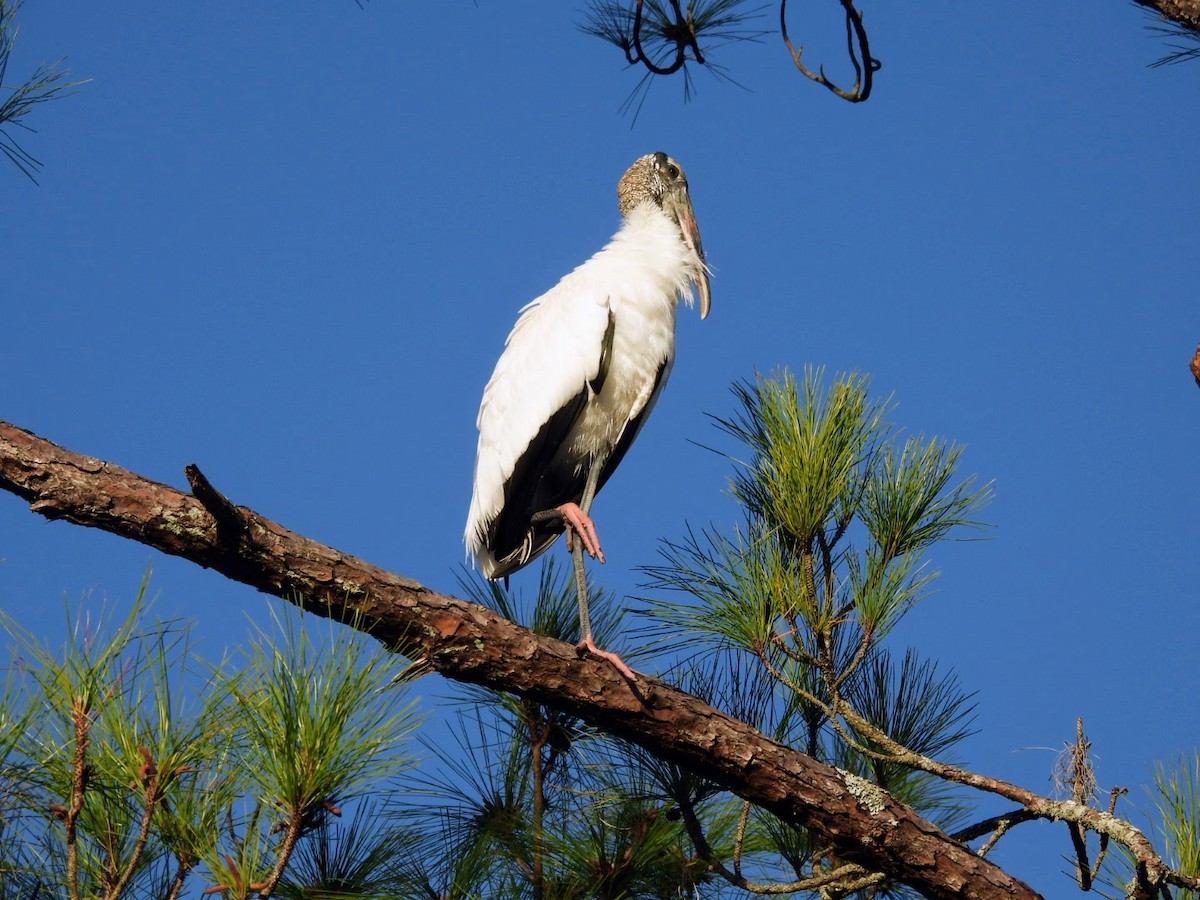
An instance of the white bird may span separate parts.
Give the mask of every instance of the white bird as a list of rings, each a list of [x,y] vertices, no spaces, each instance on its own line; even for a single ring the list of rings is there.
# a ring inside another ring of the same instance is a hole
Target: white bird
[[[464,539],[483,574],[492,580],[507,577],[543,553],[565,529],[574,555],[580,606],[581,648],[610,660],[630,679],[635,676],[617,656],[600,650],[591,639],[582,551],[605,561],[589,511],[594,494],[603,487],[641,429],[665,385],[673,364],[677,302],[698,293],[702,320],[710,310],[709,275],[683,169],[662,151],[638,159],[618,182],[618,200],[624,222],[606,247],[522,309],[484,393],[476,424],[479,432],[473,491]]]

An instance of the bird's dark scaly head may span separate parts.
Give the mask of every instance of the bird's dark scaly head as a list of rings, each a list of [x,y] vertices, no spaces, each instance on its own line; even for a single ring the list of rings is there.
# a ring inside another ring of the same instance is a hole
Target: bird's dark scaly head
[[[711,306],[709,279],[701,238],[689,194],[686,176],[681,166],[662,151],[639,158],[625,173],[618,184],[619,207],[623,216],[627,216],[634,208],[646,202],[651,202],[669,216],[679,226],[682,239],[692,255],[696,274],[695,282],[699,299],[701,319],[706,318]]]

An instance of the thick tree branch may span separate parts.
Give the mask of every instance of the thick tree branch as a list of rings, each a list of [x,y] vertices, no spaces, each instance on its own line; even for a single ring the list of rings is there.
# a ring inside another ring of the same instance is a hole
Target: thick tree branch
[[[526,630],[482,607],[441,593],[293,533],[280,525],[202,489],[208,503],[220,510],[221,524],[199,499],[97,459],[73,453],[0,421],[0,487],[27,500],[32,510],[46,517],[104,530],[189,560],[323,616],[347,620],[358,616],[359,625],[390,648],[421,658],[446,677],[508,691],[559,708],[720,785],[797,826],[809,828],[827,842],[840,859],[886,874],[932,898],[1037,898],[1032,889],[956,841],[877,788],[778,743],[682,691],[643,676],[632,686],[604,661],[578,656],[573,646]],[[245,526],[231,527],[235,511]]]

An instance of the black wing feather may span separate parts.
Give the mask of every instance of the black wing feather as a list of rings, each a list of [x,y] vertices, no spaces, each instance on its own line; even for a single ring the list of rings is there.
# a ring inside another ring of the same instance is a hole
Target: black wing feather
[[[622,432],[616,445],[606,461],[598,482],[597,494],[618,466],[640,431],[653,408],[662,389],[665,376],[668,370],[668,361],[663,361],[656,372],[654,385],[651,392],[651,398],[635,418],[630,421]]]
[[[554,509],[568,502],[580,502],[587,481],[586,460],[565,460],[558,454],[583,412],[589,399],[600,391],[609,371],[615,327],[615,320],[610,310],[606,330],[602,342],[597,373],[545,423],[517,461],[512,474],[504,486],[504,502],[501,511],[489,528],[486,543],[497,563],[492,579],[506,577],[526,565],[547,549],[566,529],[561,519],[551,517],[533,522],[536,513]]]

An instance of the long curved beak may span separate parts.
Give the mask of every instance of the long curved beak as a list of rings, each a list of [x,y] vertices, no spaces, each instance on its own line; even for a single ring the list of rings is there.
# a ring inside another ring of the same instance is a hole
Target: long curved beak
[[[684,243],[692,253],[697,274],[695,280],[696,289],[699,297],[699,313],[702,320],[708,317],[711,307],[711,295],[709,279],[709,272],[706,262],[701,237],[689,196],[685,187],[681,191],[670,193],[670,205],[679,224]]]

